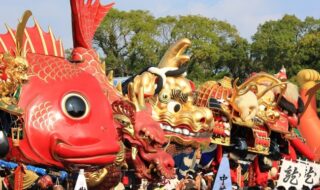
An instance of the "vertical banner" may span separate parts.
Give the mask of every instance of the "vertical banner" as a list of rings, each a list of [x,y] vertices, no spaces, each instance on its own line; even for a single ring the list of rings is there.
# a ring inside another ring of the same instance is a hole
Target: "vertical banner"
[[[299,166],[300,164],[301,171],[304,171],[304,174],[303,185],[309,187],[310,189],[315,185],[319,183],[320,175],[320,166],[317,164],[310,162],[302,160],[298,160]]]
[[[224,153],[222,160],[221,160],[217,175],[216,176],[215,182],[212,190],[232,190],[232,186],[230,173],[230,169],[229,160],[226,153],[225,155]]]
[[[315,171],[316,175],[314,178],[316,180],[313,181],[315,185],[318,184],[320,184],[320,164],[318,164],[314,162],[310,164],[313,166],[313,167]]]
[[[282,158],[281,171],[280,169],[279,179],[277,183],[277,187],[282,186],[289,190],[290,187],[294,187],[297,189],[302,189],[304,182],[305,169],[305,165],[304,165],[290,161],[283,159]]]

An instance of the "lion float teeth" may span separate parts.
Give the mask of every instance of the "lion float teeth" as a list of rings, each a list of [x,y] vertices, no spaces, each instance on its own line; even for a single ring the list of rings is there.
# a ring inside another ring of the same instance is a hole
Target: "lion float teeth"
[[[174,131],[176,133],[180,133],[181,134],[182,133],[182,129],[178,128],[175,128]]]
[[[183,129],[182,132],[184,135],[189,135],[190,133],[188,129]]]
[[[206,132],[202,132],[194,133],[189,131],[188,129],[184,128],[174,128],[169,125],[160,124],[160,126],[163,130],[178,134],[186,136],[195,137],[203,138],[206,137],[210,137],[211,135],[211,134]]]
[[[228,119],[224,116],[222,116],[222,119],[225,123],[227,120]]]
[[[157,173],[160,177],[159,172],[159,171],[157,167],[152,163],[148,166],[150,167],[147,169],[147,173],[150,174],[152,173],[150,172]]]
[[[167,127],[161,123],[160,122],[160,126],[163,130],[164,129]]]
[[[149,166],[148,170],[150,171],[155,168],[155,166],[152,162]]]
[[[132,154],[131,155],[133,160],[136,160],[136,158],[138,151],[136,147],[132,147]]]
[[[173,132],[174,129],[170,126],[166,126],[166,128],[165,129],[169,131]]]

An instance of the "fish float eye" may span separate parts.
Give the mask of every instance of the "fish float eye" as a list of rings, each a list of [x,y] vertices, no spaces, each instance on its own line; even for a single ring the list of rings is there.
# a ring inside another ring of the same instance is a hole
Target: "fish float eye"
[[[86,99],[81,95],[76,93],[70,93],[63,97],[62,104],[62,109],[65,115],[73,119],[81,119],[87,116],[89,112],[89,106]]]

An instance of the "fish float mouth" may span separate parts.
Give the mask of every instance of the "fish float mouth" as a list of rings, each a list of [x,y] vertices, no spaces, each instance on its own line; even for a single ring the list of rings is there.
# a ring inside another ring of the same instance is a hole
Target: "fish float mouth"
[[[95,144],[80,146],[71,145],[67,143],[60,140],[57,140],[52,149],[52,154],[55,159],[60,161],[65,164],[68,165],[72,164],[73,165],[99,165],[104,166],[107,164],[113,163],[117,157],[118,149],[117,147],[113,148],[105,147],[107,146],[102,146],[99,143]]]

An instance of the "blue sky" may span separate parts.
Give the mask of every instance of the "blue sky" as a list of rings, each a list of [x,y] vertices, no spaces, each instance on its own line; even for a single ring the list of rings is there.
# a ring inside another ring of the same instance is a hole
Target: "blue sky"
[[[316,18],[320,18],[320,0],[230,0],[144,0],[113,0],[116,3],[115,8],[122,10],[131,10],[136,9],[149,10],[155,17],[170,15],[176,15],[199,14],[208,17],[226,21],[235,26],[238,30],[241,36],[249,39],[256,32],[257,26],[267,20],[273,19],[273,20],[281,18],[285,14],[294,14],[302,20],[307,16],[312,16]],[[72,48],[72,36],[71,27],[70,8],[68,0],[2,0],[0,8],[0,23],[6,23],[10,26],[15,27],[18,19],[22,14],[24,10],[28,9],[32,10],[33,14],[37,19],[42,27],[46,30],[49,24],[52,28],[56,37],[61,37],[66,48]],[[108,0],[100,0],[104,3],[113,2]],[[2,26],[0,32],[4,32],[6,27]]]

